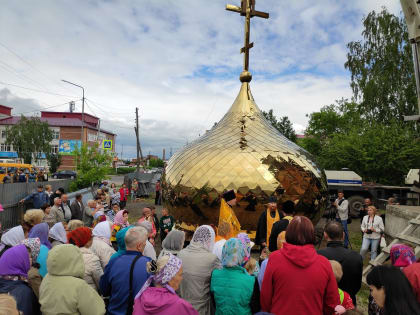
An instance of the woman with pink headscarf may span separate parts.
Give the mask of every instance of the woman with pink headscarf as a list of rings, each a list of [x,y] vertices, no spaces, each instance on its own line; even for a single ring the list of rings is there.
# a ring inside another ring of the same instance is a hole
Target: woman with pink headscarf
[[[151,275],[137,295],[135,299],[133,315],[164,314],[175,314],[198,315],[198,312],[193,308],[191,304],[179,297],[175,292],[179,287],[182,280],[182,260],[171,254],[160,256],[157,262],[153,261],[147,263],[147,270]],[[153,281],[154,286],[152,288],[151,285]]]

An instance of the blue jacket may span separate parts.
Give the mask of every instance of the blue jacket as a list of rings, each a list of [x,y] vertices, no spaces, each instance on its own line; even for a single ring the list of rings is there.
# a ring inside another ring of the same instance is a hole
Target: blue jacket
[[[25,198],[23,199],[26,201],[32,198],[33,206],[36,209],[40,209],[42,205],[47,204],[49,203],[49,199],[48,195],[44,191],[40,192],[36,191],[38,192],[33,192],[33,193],[29,195]]]
[[[100,291],[103,296],[110,296],[109,304],[107,310],[107,314],[114,315],[125,315],[126,313],[129,290],[129,275],[132,262],[139,252],[131,251],[126,251],[125,254],[109,261],[108,265],[105,268],[104,273],[100,280]],[[145,256],[143,256],[137,260],[133,273],[133,299],[140,290],[150,275],[146,272],[146,263],[152,259]]]
[[[17,303],[18,310],[22,312],[26,315],[31,315],[40,314],[40,306],[34,293],[30,286],[26,282],[18,280],[17,281],[11,280],[0,279],[0,294],[7,293],[13,296]]]

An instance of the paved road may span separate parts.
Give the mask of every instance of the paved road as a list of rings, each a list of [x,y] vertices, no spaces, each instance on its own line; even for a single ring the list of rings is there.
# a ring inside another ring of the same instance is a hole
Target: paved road
[[[124,181],[124,175],[111,175],[109,181],[109,183],[115,183],[118,187],[118,185],[122,185]]]

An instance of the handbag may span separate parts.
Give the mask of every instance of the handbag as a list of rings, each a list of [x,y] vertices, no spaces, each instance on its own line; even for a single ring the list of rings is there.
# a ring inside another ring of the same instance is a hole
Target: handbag
[[[382,234],[380,242],[380,246],[381,248],[385,248],[387,246],[386,241],[384,236]]]

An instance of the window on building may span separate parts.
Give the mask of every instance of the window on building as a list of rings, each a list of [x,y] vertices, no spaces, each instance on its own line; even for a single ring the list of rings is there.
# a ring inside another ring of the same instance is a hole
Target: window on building
[[[60,137],[60,132],[57,130],[52,130],[53,134],[53,139],[54,139],[58,140]]]
[[[0,146],[0,151],[6,152],[10,152],[11,151],[11,147],[10,145],[2,144]]]
[[[6,136],[6,130],[2,130],[1,133],[1,138],[4,138],[5,140]]]
[[[52,150],[51,148],[51,153],[56,154],[58,154],[58,145],[53,145],[51,146]]]

